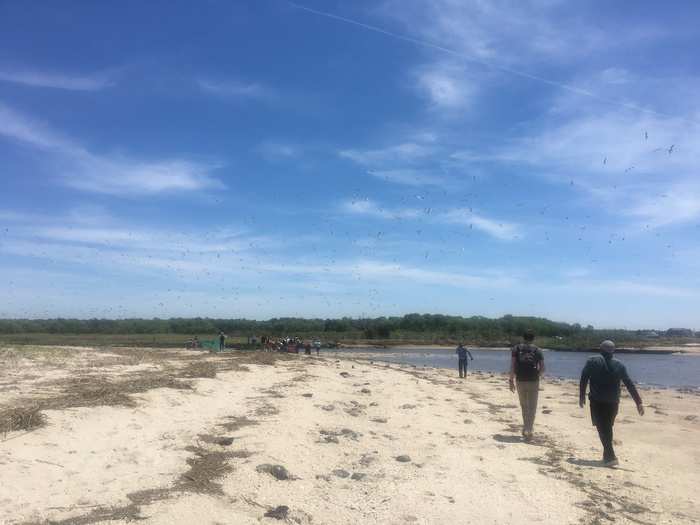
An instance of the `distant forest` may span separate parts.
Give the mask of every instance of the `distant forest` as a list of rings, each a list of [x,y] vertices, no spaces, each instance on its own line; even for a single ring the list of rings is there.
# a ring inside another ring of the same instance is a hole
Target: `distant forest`
[[[467,317],[416,313],[397,317],[321,319],[278,318],[262,321],[238,319],[182,318],[160,319],[54,319],[38,320],[12,319],[0,320],[0,334],[44,333],[56,334],[212,334],[221,331],[231,335],[251,336],[268,335],[275,336],[298,335],[310,335],[321,337],[328,335],[374,339],[400,338],[416,334],[430,335],[434,337],[463,338],[488,340],[509,339],[520,336],[526,329],[532,329],[540,337],[586,338],[603,335],[625,339],[647,337],[651,331],[597,330],[593,327],[552,321],[544,318],[508,316],[494,319],[479,316]]]

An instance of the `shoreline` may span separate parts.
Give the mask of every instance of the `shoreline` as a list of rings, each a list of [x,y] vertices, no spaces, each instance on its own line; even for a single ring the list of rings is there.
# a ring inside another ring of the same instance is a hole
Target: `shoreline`
[[[345,349],[352,350],[370,349],[379,351],[414,350],[437,350],[446,351],[455,349],[456,345],[444,345],[428,344],[424,345],[416,344],[381,344],[377,345],[355,344],[342,344],[336,350],[341,350]],[[624,354],[645,355],[671,355],[675,354],[692,355],[700,355],[700,348],[695,346],[687,347],[670,346],[668,347],[650,347],[646,348],[620,347],[616,349],[616,353]],[[599,348],[561,348],[541,347],[544,351],[578,353],[599,353]],[[488,346],[464,345],[468,348],[472,348],[484,351],[502,351],[511,349],[507,346]],[[327,351],[336,349],[324,349]]]
[[[341,355],[342,351],[332,356],[338,359],[350,360],[351,361],[356,360],[364,362],[388,364],[407,369],[424,370],[447,371],[454,373],[455,366],[444,367],[427,365],[421,366],[393,361],[381,360],[381,354],[363,353]],[[688,394],[700,396],[700,386],[670,386],[636,381],[635,384],[639,390],[657,391],[655,390],[673,391],[682,394]],[[575,387],[577,392],[579,382],[576,378],[561,376],[550,375],[547,372],[541,381],[553,381],[561,383],[569,383]],[[470,369],[469,373],[479,376],[487,375],[492,377],[497,376],[501,376],[507,385],[508,372],[493,371]]]

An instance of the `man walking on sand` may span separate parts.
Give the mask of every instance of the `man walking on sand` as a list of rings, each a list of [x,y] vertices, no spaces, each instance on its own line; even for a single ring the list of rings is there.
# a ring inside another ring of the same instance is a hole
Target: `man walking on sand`
[[[533,428],[537,407],[539,388],[539,380],[544,371],[544,357],[541,349],[533,344],[535,336],[533,330],[526,330],[523,336],[523,343],[514,346],[511,351],[511,362],[509,382],[509,387],[513,393],[516,389],[516,383],[523,419],[523,427],[522,434],[525,440],[529,441],[533,435]]]
[[[473,358],[471,354],[468,349],[464,347],[463,343],[460,343],[456,350],[456,354],[458,355],[458,369],[460,378],[467,378],[468,358],[473,361]]]
[[[222,351],[225,349],[225,342],[226,336],[223,331],[220,331],[219,336],[219,350]]]
[[[587,362],[582,371],[580,382],[580,395],[579,404],[582,409],[585,404],[585,397],[587,386],[590,380],[590,390],[589,397],[592,422],[597,429],[604,450],[603,457],[603,465],[613,467],[619,463],[613,448],[613,428],[616,416],[618,412],[620,395],[620,382],[622,381],[636,404],[638,413],[643,416],[644,410],[641,398],[623,363],[614,358],[615,344],[609,340],[601,342],[600,349],[601,355],[592,357]]]

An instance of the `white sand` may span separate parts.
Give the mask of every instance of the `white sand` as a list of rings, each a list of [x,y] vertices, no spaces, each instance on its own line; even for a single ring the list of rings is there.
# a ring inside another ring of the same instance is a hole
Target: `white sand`
[[[565,381],[543,383],[534,445],[519,442],[517,401],[502,376],[482,375],[459,381],[454,372],[301,357],[271,366],[249,365],[250,372],[219,372],[217,379],[197,379],[195,391],[160,389],[137,395],[138,408],[98,407],[48,411],[49,425],[28,433],[14,432],[0,439],[0,524],[78,518],[131,504],[127,494],[145,490],[173,488],[189,468],[186,460],[193,458],[192,445],[211,451],[248,451],[253,455],[225,460],[233,468],[220,478],[220,493],[165,492],[153,501],[134,508],[150,524],[279,523],[263,516],[271,507],[289,506],[288,519],[300,524],[401,523],[449,524],[524,523],[607,523],[607,515],[619,523],[698,523],[700,515],[696,494],[700,481],[700,422],[697,396],[669,391],[642,391],[649,413],[639,419],[630,400],[624,399],[616,428],[620,469],[599,468],[600,446],[586,411],[578,408],[576,385]],[[282,464],[294,479],[281,481],[255,470],[259,464]],[[227,431],[223,426],[231,416],[247,416],[257,424]],[[204,442],[203,435],[234,437],[230,447]],[[16,394],[0,391],[0,406],[17,401]],[[128,523],[115,512],[107,523]],[[13,372],[19,384],[23,365],[17,364]],[[363,479],[340,478],[340,469]],[[395,461],[398,455],[410,455],[410,462]],[[34,360],[30,372],[36,376],[38,366]],[[124,373],[118,366],[109,365],[112,372]]]

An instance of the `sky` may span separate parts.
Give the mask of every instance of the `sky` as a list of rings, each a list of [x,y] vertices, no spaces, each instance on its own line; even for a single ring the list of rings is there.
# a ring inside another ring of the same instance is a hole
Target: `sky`
[[[608,328],[700,327],[700,65],[699,3],[637,1],[632,11],[626,3],[552,0],[379,0],[371,1],[307,0],[100,2],[71,4],[3,0],[0,9],[0,318],[205,317],[264,319],[275,317],[377,317],[419,312],[470,316],[533,315]]]

